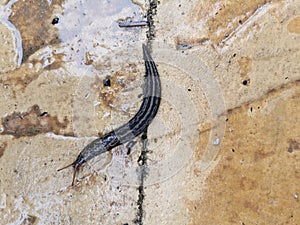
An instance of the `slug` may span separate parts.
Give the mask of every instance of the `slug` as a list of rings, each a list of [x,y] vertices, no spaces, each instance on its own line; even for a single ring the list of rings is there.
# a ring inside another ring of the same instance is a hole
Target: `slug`
[[[133,118],[123,125],[112,131],[98,138],[90,143],[80,152],[78,156],[74,162],[58,170],[59,171],[72,166],[74,171],[73,175],[72,186],[74,185],[76,174],[80,166],[82,166],[84,163],[98,155],[110,150],[120,145],[128,142],[145,131],[156,115],[159,108],[160,103],[161,99],[161,85],[157,68],[150,54],[148,47],[143,44],[143,53],[145,68],[146,73],[144,79],[145,84],[144,87],[144,94],[143,101],[140,108]]]

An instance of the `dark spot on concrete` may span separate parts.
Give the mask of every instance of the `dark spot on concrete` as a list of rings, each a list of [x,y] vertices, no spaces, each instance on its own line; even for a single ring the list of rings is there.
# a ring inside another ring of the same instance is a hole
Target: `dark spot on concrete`
[[[48,112],[44,112],[39,116],[44,117],[42,116],[47,116],[48,114]]]
[[[52,21],[52,25],[58,24],[59,20],[60,19],[56,17],[56,19],[55,17]]]
[[[136,77],[139,72],[137,68],[137,65],[133,64],[129,64],[129,66],[125,68],[120,71],[115,72],[110,76],[105,78],[105,80],[99,80],[101,79],[97,76],[95,81],[91,86],[91,88],[96,90],[99,94],[99,101],[104,104],[101,104],[101,107],[105,106],[106,107],[110,110],[112,109],[115,102],[117,96],[130,84],[128,83],[134,82],[136,81]],[[103,86],[98,84],[103,83],[103,85],[107,87],[108,88],[103,88]]]
[[[295,150],[299,150],[299,143],[294,139],[290,139],[289,142],[288,152],[291,153]]]
[[[0,159],[2,157],[7,146],[7,142],[2,142],[4,143],[0,143]]]
[[[248,83],[248,81],[247,80],[243,80],[242,83],[243,85],[247,85]]]
[[[110,87],[111,86],[110,77],[111,76],[106,76],[106,77],[103,81],[103,85],[106,87]]]
[[[34,105],[26,112],[20,113],[22,112],[16,112],[3,118],[2,119],[2,123],[4,130],[1,134],[4,135],[8,134],[14,136],[18,138],[24,136],[33,136],[41,133],[52,132],[57,133],[55,134],[60,134],[60,130],[66,128],[69,122],[66,116],[63,121],[64,122],[59,122],[57,116],[51,116],[48,114],[42,113],[38,105]]]

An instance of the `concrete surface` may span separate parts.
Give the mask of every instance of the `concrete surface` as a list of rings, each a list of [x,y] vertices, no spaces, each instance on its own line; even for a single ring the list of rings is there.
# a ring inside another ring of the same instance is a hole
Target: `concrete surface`
[[[146,1],[109,1],[39,0],[25,1],[16,0],[12,1],[0,1],[0,45],[0,115],[2,119],[0,129],[0,224],[176,224],[180,225],[235,224],[245,225],[254,224],[300,224],[299,184],[300,172],[299,122],[300,70],[299,62],[300,24],[300,2],[295,0],[288,1],[198,0],[187,1],[175,0],[160,0],[157,9],[157,13],[153,15],[155,36],[152,42],[152,55],[158,67],[162,83],[162,101],[158,114],[148,130],[148,139],[143,142],[139,136],[134,147],[121,146],[86,163],[77,176],[76,185],[71,187],[72,172],[71,167],[58,173],[58,169],[72,162],[83,147],[92,140],[129,120],[137,111],[141,102],[144,69],[141,47],[149,35],[148,27],[118,28],[118,21],[130,19],[134,21],[144,20],[150,4]],[[147,174],[142,187],[143,196],[141,200],[141,167],[138,163],[142,148],[149,150],[146,168]],[[105,87],[102,82],[110,75],[111,87]],[[59,19],[57,24],[52,24],[54,17]]]

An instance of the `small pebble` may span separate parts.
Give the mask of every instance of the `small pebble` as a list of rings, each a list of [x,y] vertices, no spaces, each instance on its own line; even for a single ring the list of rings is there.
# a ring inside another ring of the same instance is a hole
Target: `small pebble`
[[[55,17],[52,21],[52,25],[58,24],[59,20],[60,19],[56,17],[56,19]]]
[[[244,80],[242,81],[243,85],[247,85],[248,84],[247,80]]]
[[[110,87],[111,86],[110,77],[111,76],[107,76],[103,81],[103,85],[107,87]]]

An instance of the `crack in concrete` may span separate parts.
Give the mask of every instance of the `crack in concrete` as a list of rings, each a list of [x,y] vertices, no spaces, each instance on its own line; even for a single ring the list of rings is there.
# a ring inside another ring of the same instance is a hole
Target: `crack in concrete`
[[[144,182],[148,174],[147,159],[147,155],[148,151],[147,146],[148,142],[147,135],[147,130],[142,136],[142,150],[138,160],[139,167],[137,172],[138,176],[139,183],[138,192],[138,198],[137,202],[138,210],[136,217],[136,219],[134,221],[135,224],[142,225],[145,212],[143,205],[145,197],[145,191]]]
[[[145,211],[143,205],[145,197],[145,191],[144,182],[148,174],[149,169],[147,165],[147,153],[149,152],[147,146],[148,142],[147,135],[147,129],[143,134],[141,138],[142,140],[142,150],[140,155],[138,161],[139,166],[137,171],[139,183],[138,191],[137,210],[136,218],[133,222],[138,225],[143,225],[143,221],[145,213]],[[154,23],[153,16],[156,15],[157,4],[157,0],[149,0],[149,8],[147,12],[147,18],[149,29],[148,27],[147,36],[147,42],[148,46],[151,46],[151,42],[155,37],[155,28]]]
[[[148,44],[152,43],[151,42],[155,37],[155,28],[153,16],[155,16],[157,12],[157,0],[149,0],[149,8],[147,12],[147,16],[148,28],[147,34]]]

